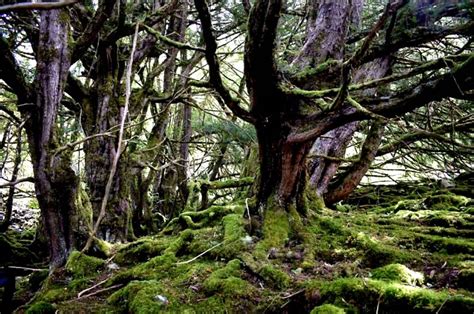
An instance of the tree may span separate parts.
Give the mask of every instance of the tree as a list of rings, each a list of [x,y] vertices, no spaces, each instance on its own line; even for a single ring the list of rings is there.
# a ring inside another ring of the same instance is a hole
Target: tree
[[[232,177],[242,171],[247,176],[254,160],[249,144],[256,138],[259,154],[259,176],[253,214],[266,219],[276,215],[294,223],[292,227],[304,232],[297,224],[324,201],[328,206],[346,198],[355,188],[378,156],[385,156],[377,165],[387,162],[405,164],[408,157],[427,167],[456,158],[455,148],[471,149],[468,133],[473,124],[469,112],[472,106],[472,6],[469,2],[415,1],[306,1],[218,1],[195,0],[194,5],[185,0],[132,2],[121,1],[29,3],[1,7],[0,69],[1,93],[17,106],[12,118],[19,112],[27,136],[35,183],[54,268],[64,263],[69,251],[81,247],[88,237],[96,241],[91,251],[104,254],[100,241],[123,242],[156,231],[158,223],[179,215],[181,210],[203,208],[217,202],[231,201],[237,193],[222,192],[214,187],[239,188],[249,180],[228,185],[211,182]],[[442,151],[441,156],[428,158],[421,154],[434,144]],[[138,45],[131,60],[131,44],[136,28]],[[199,185],[202,195],[201,205],[195,206],[196,190]],[[125,121],[123,139],[119,135],[120,121]],[[124,108],[128,91],[130,96],[128,114]],[[467,157],[456,162],[461,166],[470,164]],[[410,150],[416,145],[419,153],[407,155]],[[0,110],[11,117],[9,106]],[[127,76],[125,70],[130,64],[132,72]],[[115,171],[111,171],[119,155]],[[349,149],[354,153],[346,159]]]
[[[196,0],[195,4],[198,11],[205,43],[210,83],[235,115],[255,126],[259,143],[260,169],[256,209],[262,209],[267,216],[276,211],[291,212],[295,209],[305,215],[307,201],[321,196],[330,204],[345,198],[358,184],[376,155],[383,133],[384,125],[434,101],[439,101],[448,97],[460,99],[469,98],[473,87],[473,56],[469,49],[473,32],[473,25],[469,17],[473,5],[466,2],[452,2],[432,1],[433,12],[421,1],[389,1],[378,18],[365,29],[357,28],[364,1],[309,1],[303,14],[306,24],[305,36],[294,57],[287,62],[282,62],[283,56],[278,47],[281,15],[285,10],[283,1],[255,1],[249,11],[245,53],[245,75],[251,105],[248,109],[243,107],[226,87],[222,80],[216,52],[217,47],[208,6],[204,0]],[[456,35],[458,49],[451,58],[445,55],[437,60],[428,52],[423,56],[429,61],[415,65],[397,73],[397,59],[405,51],[422,45],[430,47],[452,35]],[[335,174],[348,142],[352,137],[360,120],[373,121],[357,162],[350,167],[328,191],[329,182]],[[310,173],[313,187],[307,188],[307,158],[314,143],[314,153],[322,154]],[[451,25],[440,23],[444,17],[450,17]],[[397,89],[390,90],[390,84],[396,84]],[[367,73],[369,68],[374,69],[376,73]],[[420,79],[414,81],[415,75],[421,75]],[[317,169],[322,163],[326,163],[322,169]]]

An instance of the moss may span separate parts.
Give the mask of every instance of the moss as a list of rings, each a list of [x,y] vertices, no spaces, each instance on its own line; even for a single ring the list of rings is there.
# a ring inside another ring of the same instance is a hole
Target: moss
[[[197,255],[209,249],[217,244],[221,241],[222,233],[222,226],[212,226],[214,227],[201,228],[194,231],[193,237],[191,242],[187,246],[187,251],[193,255]],[[210,251],[207,256],[220,257],[220,250],[224,246],[220,246]]]
[[[325,305],[318,306],[313,309],[310,313],[311,314],[345,314],[346,312],[345,310],[341,308],[331,304],[323,304]]]
[[[268,283],[273,287],[275,288],[282,289],[288,288],[291,282],[291,279],[288,274],[282,271],[271,265],[264,265],[259,271],[259,275],[261,275],[265,280]]]
[[[464,212],[432,210],[413,211],[405,210],[400,210],[395,215],[391,216],[396,219],[402,219],[408,221],[415,221],[427,225],[431,226],[452,227],[469,227],[470,223],[468,221],[470,215]]]
[[[155,240],[152,238],[144,238],[131,243],[119,249],[114,259],[115,262],[121,265],[128,265],[149,260],[152,257],[159,255],[166,248],[169,243],[168,241],[159,240]]]
[[[459,272],[457,280],[457,287],[465,289],[474,292],[474,269],[470,268],[472,269],[463,269]]]
[[[42,301],[33,304],[27,309],[25,313],[28,314],[53,314],[56,312],[56,308],[50,303]]]
[[[337,306],[346,307],[352,307],[351,312],[362,312],[364,313],[375,312],[378,306],[379,312],[406,313],[432,313],[439,309],[443,305],[443,313],[471,313],[474,309],[474,299],[467,297],[455,295],[451,295],[447,292],[442,291],[438,292],[432,290],[404,285],[399,283],[359,278],[341,278],[330,282],[324,281],[310,281],[305,283],[307,297],[318,295],[318,303],[331,303]]]
[[[48,302],[54,303],[66,300],[71,296],[71,291],[66,287],[59,287],[53,288],[48,285],[47,286],[47,290],[40,295],[39,299],[43,301]]]
[[[164,250],[164,254],[171,254],[175,255],[189,242],[193,239],[194,235],[193,231],[188,229],[180,233],[179,237],[170,243],[166,249]]]
[[[247,235],[244,228],[244,224],[242,216],[238,214],[231,214],[224,217],[222,221],[224,229],[224,240],[222,245],[219,250],[219,256],[229,259],[235,257],[239,253],[245,249],[244,239]]]
[[[66,264],[66,269],[75,279],[84,277],[97,275],[98,272],[104,267],[105,261],[95,257],[88,256],[84,254],[77,251],[73,251],[70,256]]]
[[[132,281],[124,288],[114,293],[108,298],[108,302],[112,304],[121,306],[126,311],[133,313],[153,313],[162,312],[168,309],[171,301],[173,305],[177,303],[176,299],[171,299],[166,289],[161,282],[154,280],[148,280],[146,281]]]
[[[395,211],[408,210],[415,211],[419,210],[426,209],[423,205],[423,200],[413,199],[409,199],[405,200],[402,200],[398,201],[394,208]]]
[[[340,212],[345,212],[343,213],[350,212],[352,210],[353,210],[352,206],[348,204],[336,204],[335,209]]]
[[[370,237],[364,233],[361,232],[356,235],[356,246],[363,250],[363,256],[364,264],[371,267],[376,267],[396,262],[405,262],[417,260],[419,258],[412,252],[410,253],[406,251],[398,249],[394,247],[381,243],[375,239]]]
[[[418,234],[414,234],[412,240],[420,246],[432,252],[437,252],[449,254],[467,254],[474,255],[474,243],[470,239],[452,238],[448,238],[434,235]]]
[[[435,195],[429,196],[424,200],[423,204],[428,207],[434,210],[445,210],[452,209],[456,210],[459,206],[466,206],[470,201],[470,199],[466,197],[453,194],[443,194],[439,195]]]
[[[287,213],[279,206],[275,208],[270,208],[265,211],[265,215],[263,225],[263,239],[257,244],[256,249],[254,254],[257,258],[264,259],[267,255],[270,249],[283,247],[286,242],[288,242],[290,235],[290,225]]]
[[[202,211],[186,211],[180,214],[180,216],[176,219],[171,221],[167,227],[163,232],[167,233],[175,228],[175,224],[178,223],[182,227],[187,228],[196,229],[212,225],[213,221],[215,223],[219,223],[221,218],[229,214],[239,214],[243,215],[244,210],[244,206],[240,205],[229,205],[225,206],[212,206]]]
[[[37,271],[32,273],[29,278],[29,285],[31,288],[31,290],[35,291],[39,289],[44,281],[48,276],[49,272],[48,270],[44,270],[42,271]]]
[[[390,281],[394,281],[403,283],[411,285],[422,285],[424,280],[424,274],[414,271],[410,269],[404,265],[400,264],[390,264],[385,266],[378,268],[372,271],[372,278],[381,280]]]
[[[240,261],[236,259],[229,261],[225,267],[214,271],[204,283],[204,288],[207,293],[222,293],[227,295],[242,296],[249,295],[254,289],[249,283],[244,280],[240,278],[241,273],[240,266]]]

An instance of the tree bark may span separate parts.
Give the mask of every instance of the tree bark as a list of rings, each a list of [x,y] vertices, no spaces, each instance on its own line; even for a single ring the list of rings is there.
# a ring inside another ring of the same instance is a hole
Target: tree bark
[[[78,179],[70,165],[71,152],[64,152],[56,155],[54,150],[58,145],[55,133],[55,125],[57,112],[63,95],[63,91],[70,64],[70,53],[68,45],[69,29],[69,18],[67,12],[62,10],[50,10],[40,12],[40,32],[37,63],[36,91],[37,95],[35,111],[31,111],[31,116],[26,128],[35,176],[35,186],[36,194],[41,210],[44,228],[49,241],[50,257],[50,264],[53,269],[65,263],[69,253],[75,246],[75,231],[79,229],[74,223],[78,215],[75,202],[78,184]]]
[[[311,153],[320,156],[326,156],[338,158],[343,158],[345,154],[348,145],[352,139],[360,122],[352,122],[330,131],[316,140],[311,150]],[[322,196],[328,192],[329,184],[336,174],[341,163],[340,161],[331,160],[324,157],[316,157],[311,161],[310,172],[310,187],[316,190],[317,195]],[[389,72],[391,60],[389,56],[382,58],[376,59],[357,70],[354,76],[354,82],[359,83],[376,79],[383,77]],[[362,96],[368,96],[373,95],[378,91],[374,88],[362,91]]]
[[[358,161],[352,164],[348,170],[336,181],[328,193],[325,194],[324,199],[327,204],[333,204],[348,197],[358,185],[363,177],[366,173],[376,156],[376,154],[382,139],[386,122],[374,121],[363,145],[361,151]]]

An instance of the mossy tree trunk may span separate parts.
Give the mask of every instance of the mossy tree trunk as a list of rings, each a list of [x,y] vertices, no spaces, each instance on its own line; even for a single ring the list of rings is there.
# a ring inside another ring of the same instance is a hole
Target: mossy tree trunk
[[[121,66],[116,59],[117,55],[115,44],[107,47],[99,47],[99,57],[97,75],[94,88],[88,101],[84,103],[83,123],[85,132],[87,136],[106,133],[118,128],[120,112],[123,100],[120,96],[122,87],[120,83],[122,72]],[[100,226],[97,236],[102,239],[112,242],[124,242],[134,237],[130,226],[131,219],[130,192],[131,177],[128,173],[128,154],[126,148],[121,154],[108,202],[105,216]],[[95,221],[99,215],[102,199],[105,193],[105,189],[111,168],[112,161],[117,153],[117,145],[116,136],[117,132],[113,132],[112,135],[97,136],[84,144],[86,181],[90,195]]]
[[[35,108],[27,113],[30,115],[26,128],[35,178],[35,186],[36,194],[41,210],[43,225],[49,242],[50,256],[50,264],[53,268],[63,265],[71,251],[75,247],[76,233],[80,231],[77,225],[78,211],[76,204],[76,199],[79,179],[71,168],[71,151],[66,151],[58,154],[54,151],[58,147],[59,141],[56,135],[56,116],[63,96],[63,92],[70,65],[70,51],[68,46],[69,32],[69,17],[65,10],[49,10],[41,12],[40,16],[39,41],[37,55],[36,98]]]

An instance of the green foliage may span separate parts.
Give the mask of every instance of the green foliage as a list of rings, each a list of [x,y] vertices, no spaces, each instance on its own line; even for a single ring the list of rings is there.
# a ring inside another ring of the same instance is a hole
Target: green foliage
[[[33,198],[29,201],[28,206],[29,208],[34,209],[39,209],[39,207],[38,200],[35,198]]]
[[[248,124],[240,125],[232,121],[223,120],[219,119],[211,119],[207,121],[200,124],[196,123],[195,128],[194,126],[196,132],[207,135],[215,135],[219,137],[220,141],[227,142],[236,142],[240,144],[247,145],[251,143],[256,141],[256,136],[255,129]]]

